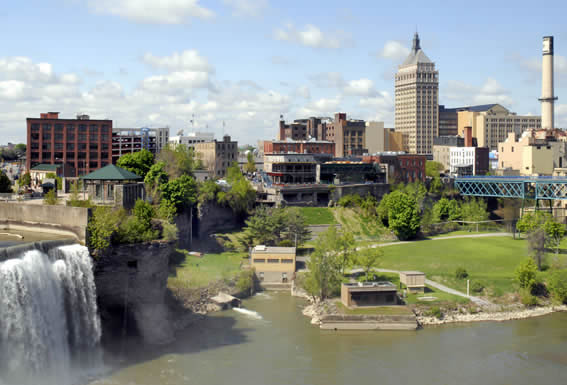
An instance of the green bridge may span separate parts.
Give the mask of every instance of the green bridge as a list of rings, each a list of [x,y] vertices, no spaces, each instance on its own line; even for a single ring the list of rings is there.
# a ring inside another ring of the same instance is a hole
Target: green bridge
[[[465,177],[459,177],[455,179],[454,185],[461,195],[468,196],[529,199],[540,200],[567,200],[567,177],[563,177],[541,176],[537,177],[523,176],[469,176]]]

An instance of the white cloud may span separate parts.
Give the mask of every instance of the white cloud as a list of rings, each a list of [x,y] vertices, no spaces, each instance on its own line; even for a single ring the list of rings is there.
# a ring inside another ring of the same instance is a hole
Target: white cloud
[[[359,105],[365,110],[363,118],[368,121],[381,121],[385,122],[386,126],[393,126],[394,118],[394,102],[391,96],[388,92],[382,91],[375,96],[362,98],[359,101]]]
[[[346,85],[344,78],[340,73],[336,72],[323,72],[325,73],[320,73],[309,76],[310,81],[317,87],[322,88],[342,88]]]
[[[273,36],[277,40],[286,41],[314,48],[338,49],[352,46],[352,39],[344,31],[324,32],[314,25],[310,24],[306,25],[303,29],[296,28],[293,24],[289,23],[283,27],[275,30]]]
[[[346,81],[340,73],[336,72],[326,72],[309,76],[310,81],[317,87],[322,88],[335,88],[346,95],[357,96],[372,96],[377,94],[373,81],[367,78],[364,78]]]
[[[408,56],[410,52],[409,48],[408,48],[398,41],[393,41],[391,40],[386,42],[382,50],[379,54],[379,56],[385,58],[397,61],[400,61],[404,59]]]
[[[214,72],[213,68],[209,63],[207,59],[199,55],[198,51],[194,50],[186,50],[182,52],[175,52],[169,56],[156,56],[151,53],[146,53],[143,57],[143,61],[154,68],[165,69],[169,71],[185,71],[210,72]]]
[[[349,81],[344,88],[344,92],[348,95],[363,96],[372,96],[378,94],[374,86],[374,82],[372,80],[365,78],[361,78],[361,79]]]
[[[233,9],[233,15],[237,16],[256,17],[261,15],[263,11],[267,8],[268,4],[267,0],[223,0],[223,3]]]
[[[307,104],[303,107],[298,110],[298,116],[316,116],[327,115],[339,111],[342,101],[343,101],[342,96],[338,95],[333,98],[322,98],[313,101]]]
[[[510,95],[510,91],[506,89],[496,80],[492,78],[488,78],[480,87],[462,82],[450,80],[447,84],[447,86],[441,88],[443,95],[440,99],[447,99],[464,106],[468,105],[498,103],[508,108],[514,104],[514,101]]]
[[[199,0],[88,0],[89,8],[96,13],[109,14],[125,18],[129,20],[142,23],[165,24],[182,24],[193,18],[206,19],[210,19],[214,17],[214,12],[199,5]]]
[[[298,87],[294,90],[293,95],[294,97],[298,97],[306,99],[310,99],[311,95],[310,90],[307,86],[303,85]]]

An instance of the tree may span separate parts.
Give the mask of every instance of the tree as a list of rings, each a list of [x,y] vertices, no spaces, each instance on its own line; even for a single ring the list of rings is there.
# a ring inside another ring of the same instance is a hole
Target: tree
[[[50,189],[45,195],[43,200],[45,204],[50,205],[56,205],[58,202],[59,201],[56,195],[56,193],[55,189]]]
[[[55,173],[51,172],[46,174],[46,178],[51,179],[55,179],[56,183],[56,189],[59,190],[57,191],[62,190],[62,178],[56,175]]]
[[[144,178],[149,171],[154,162],[154,155],[149,151],[145,149],[134,153],[129,153],[121,156],[118,160],[116,164],[117,166],[132,172],[141,177]]]
[[[539,270],[541,270],[544,257],[545,253],[545,242],[546,236],[545,232],[543,228],[538,228],[528,233],[528,247],[529,253],[535,261]]]
[[[434,176],[430,183],[429,190],[429,192],[432,194],[438,195],[442,193],[444,189],[444,186],[439,176]]]
[[[123,210],[114,210],[106,206],[96,206],[93,211],[92,216],[89,221],[87,226],[89,237],[88,241],[89,243],[89,248],[95,251],[95,254],[108,248],[112,243],[112,236],[124,216]]]
[[[11,181],[7,175],[1,170],[0,171],[0,193],[11,193],[12,191],[12,186]]]
[[[226,192],[220,190],[217,194],[218,203],[228,205],[237,215],[246,215],[252,208],[256,199],[256,192],[252,187],[250,183],[242,174],[236,162],[234,162],[227,170],[226,180],[230,185],[230,189]]]
[[[459,220],[461,216],[461,210],[458,201],[454,200],[450,200],[446,198],[442,198],[434,204],[433,209],[433,219],[435,222],[439,222]]]
[[[410,195],[402,191],[398,190],[388,194],[383,199],[385,202],[383,207],[379,207],[379,215],[383,217],[387,211],[387,220],[388,226],[400,240],[407,240],[415,237],[419,231],[421,218],[417,200],[414,195]]]
[[[257,170],[256,169],[254,158],[254,155],[252,151],[249,151],[247,155],[247,162],[245,166],[244,167],[244,171],[248,173],[253,173]]]
[[[336,262],[338,265],[340,273],[344,275],[346,268],[350,267],[355,263],[354,253],[356,250],[355,242],[353,233],[345,229],[343,232],[336,237],[335,245],[332,246],[337,249],[337,257]]]
[[[339,270],[336,258],[337,256],[332,245],[328,244],[327,240],[329,237],[324,235],[319,237],[316,243],[314,251],[311,255],[307,265],[309,271],[306,273],[304,285],[306,291],[315,299],[324,299],[329,297],[334,293],[338,291],[342,280],[342,276]],[[332,225],[329,229],[334,228]]]
[[[515,273],[515,277],[517,282],[522,289],[527,289],[531,291],[536,282],[537,268],[532,258],[527,258],[516,268]]]
[[[196,183],[192,176],[187,175],[183,175],[175,179],[171,180],[161,186],[161,195],[162,201],[165,200],[170,202],[175,206],[177,213],[183,212],[184,210],[193,205],[196,201]]]
[[[296,247],[302,244],[310,239],[311,233],[307,226],[305,218],[301,212],[298,207],[290,207],[284,209],[285,216],[285,220],[287,229],[286,231],[288,240],[292,242],[292,245]]]
[[[472,198],[465,201],[461,204],[461,218],[463,221],[478,222],[488,220],[489,216],[487,209],[487,204],[481,199]]]
[[[31,184],[31,176],[29,172],[25,172],[22,176],[19,181],[19,185],[22,186],[30,186]]]
[[[439,177],[440,173],[444,171],[444,167],[441,163],[434,161],[426,161],[425,170],[426,168],[426,176],[434,178],[435,177]]]
[[[381,248],[376,247],[374,248],[370,247],[364,249],[357,254],[356,260],[357,264],[364,270],[365,274],[365,278],[368,282],[370,276],[370,272],[375,268],[379,267],[380,260],[383,254]]]
[[[555,249],[556,256],[559,252],[559,249],[561,242],[565,235],[566,230],[564,225],[558,222],[550,215],[546,220],[543,225],[543,229],[546,235],[546,246]]]
[[[188,147],[182,144],[178,144],[174,146],[170,145],[165,146],[159,153],[157,160],[165,162],[165,170],[171,180],[186,174],[192,176],[194,170],[202,168],[202,163],[196,156],[193,147]]]
[[[144,179],[145,186],[149,196],[156,201],[158,200],[161,187],[169,181],[169,178],[165,170],[165,164],[163,161],[159,161],[151,166],[149,170]]]
[[[552,272],[548,282],[548,287],[551,294],[554,300],[559,303],[567,303],[567,270],[557,270]]]
[[[221,190],[220,186],[212,179],[207,180],[198,184],[198,200],[199,206],[207,202],[217,202],[217,195]]]

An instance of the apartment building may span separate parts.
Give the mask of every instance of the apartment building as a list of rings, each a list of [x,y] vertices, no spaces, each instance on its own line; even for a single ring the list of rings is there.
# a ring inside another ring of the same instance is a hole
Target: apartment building
[[[159,128],[112,128],[112,160],[114,165],[120,157],[125,154],[137,152],[145,149],[157,155],[168,142],[169,138],[169,127]]]
[[[439,110],[438,115],[439,117],[438,132],[436,136],[454,136],[458,135],[458,108],[447,108],[443,105],[439,105]]]
[[[84,175],[92,171],[112,163],[112,120],[95,120],[86,115],[79,115],[74,119],[59,119],[59,112],[41,113],[39,118],[26,118],[27,129],[26,169],[30,170],[38,164],[62,164],[66,171],[65,175],[69,172],[74,176]]]
[[[324,140],[330,141],[335,143],[335,157],[358,156],[368,152],[365,146],[366,142],[366,122],[363,120],[359,120],[347,119],[347,113],[336,113],[333,122],[328,123],[325,125],[324,136]]]
[[[435,63],[428,58],[420,47],[420,40],[417,32],[414,37],[411,52],[404,62],[400,65],[395,77],[395,131],[403,134],[403,142],[404,151],[414,154],[432,154],[433,139],[438,133],[438,115],[439,111],[438,102],[438,72],[435,68]]]
[[[231,136],[225,135],[222,141],[213,140],[209,142],[195,143],[195,151],[198,157],[202,160],[205,167],[214,177],[221,178],[225,176],[227,170],[232,164],[238,160],[238,145],[237,141],[231,141]]]

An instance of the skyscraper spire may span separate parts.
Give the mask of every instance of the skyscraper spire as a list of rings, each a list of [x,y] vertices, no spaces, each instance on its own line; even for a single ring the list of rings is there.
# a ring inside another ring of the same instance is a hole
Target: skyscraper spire
[[[419,36],[417,30],[414,35],[412,49],[413,52],[415,53],[422,48],[420,46],[420,41]]]

